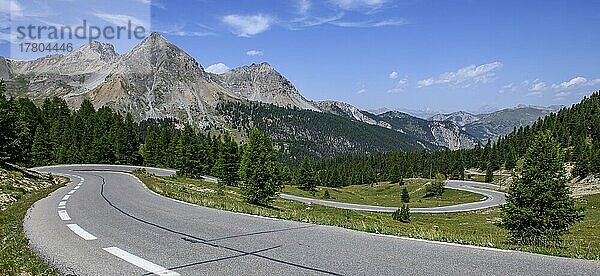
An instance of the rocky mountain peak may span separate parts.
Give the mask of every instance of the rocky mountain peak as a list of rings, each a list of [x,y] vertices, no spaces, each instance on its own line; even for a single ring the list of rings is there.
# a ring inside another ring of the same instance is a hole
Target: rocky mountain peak
[[[231,74],[260,74],[280,77],[284,77],[268,63],[266,62],[262,62],[260,63],[253,63],[249,65],[242,66],[231,70],[224,74],[230,73]]]
[[[174,46],[171,42],[164,37],[164,36],[157,32],[152,32],[149,36],[142,40],[138,46],[150,47],[159,48],[163,48],[167,47]]]
[[[223,86],[230,96],[235,98],[239,98],[273,104],[284,107],[295,107],[318,111],[314,106],[301,95],[291,82],[278,72],[269,63],[263,62],[258,64],[253,64],[233,69],[223,74],[217,76],[217,81]]]
[[[383,113],[378,116],[381,116],[391,118],[412,118],[413,116],[403,112],[395,110],[391,110],[393,111],[388,111]]]
[[[133,49],[121,56],[118,66],[120,70],[126,70],[133,72],[148,74],[154,72],[162,70],[168,72],[182,74],[191,77],[200,75],[205,76],[206,74],[201,66],[196,60],[181,49],[169,41],[163,36],[156,32],[154,32],[138,44]]]
[[[77,49],[67,56],[77,60],[82,58],[87,59],[98,59],[102,60],[106,62],[111,62],[115,60],[118,56],[115,50],[113,45],[109,43],[101,43],[97,41],[93,41],[86,44]]]
[[[268,70],[277,71],[267,62],[262,62],[258,64],[254,64],[250,65],[258,68],[261,70]]]

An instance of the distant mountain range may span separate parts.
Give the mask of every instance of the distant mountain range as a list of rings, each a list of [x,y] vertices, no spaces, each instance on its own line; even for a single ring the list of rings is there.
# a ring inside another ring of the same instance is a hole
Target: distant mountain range
[[[544,117],[550,113],[558,111],[563,106],[555,106],[545,107],[520,105],[513,108],[503,109],[495,112],[484,114],[474,115],[467,112],[461,111],[448,114],[438,114],[428,119],[431,121],[452,122],[474,137],[483,142],[490,140],[495,141],[500,137],[509,133],[515,128],[532,124],[537,120]]]
[[[85,45],[66,55],[51,55],[30,61],[18,61],[0,57],[0,78],[8,83],[10,96],[28,97],[39,103],[46,98],[56,96],[64,98],[72,108],[77,108],[83,99],[89,99],[97,108],[107,105],[122,113],[131,113],[137,121],[153,118],[174,118],[182,122],[187,122],[204,130],[239,131],[258,125],[275,136],[282,146],[310,144],[307,152],[319,156],[348,152],[360,152],[394,150],[435,150],[443,147],[451,149],[469,148],[486,139],[495,139],[510,132],[515,126],[526,125],[556,109],[550,108],[519,107],[481,115],[474,115],[464,112],[437,115],[427,120],[396,111],[383,110],[378,114],[360,110],[350,104],[334,101],[310,101],[303,97],[293,84],[267,63],[253,64],[234,69],[222,74],[209,73],[192,57],[157,33],[153,33],[127,53],[118,56],[111,44],[92,42]],[[255,113],[233,112],[225,107],[237,106],[252,106],[241,109]],[[258,118],[252,114],[261,114],[271,119]],[[318,140],[326,145],[317,145],[310,140]],[[301,117],[311,118],[312,122],[303,121]],[[323,137],[316,138],[306,133]]]

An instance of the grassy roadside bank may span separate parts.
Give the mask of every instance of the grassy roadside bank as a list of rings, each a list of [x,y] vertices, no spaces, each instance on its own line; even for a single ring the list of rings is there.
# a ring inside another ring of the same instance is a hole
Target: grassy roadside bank
[[[312,198],[316,198],[339,202],[392,207],[398,207],[402,206],[401,197],[402,189],[406,188],[410,195],[410,199],[409,207],[413,208],[445,206],[479,201],[485,198],[485,196],[469,192],[451,189],[445,189],[443,196],[425,197],[426,189],[427,184],[434,180],[418,179],[404,179],[404,185],[385,183],[378,183],[371,185],[367,184],[363,185],[355,185],[337,188],[325,187],[317,187],[317,192],[314,196],[309,192],[302,190],[295,186],[286,186],[282,192],[288,194]],[[326,198],[325,190],[330,195]]]
[[[500,216],[500,210],[496,208],[474,212],[439,214],[412,214],[411,223],[403,223],[393,220],[390,214],[345,210],[316,205],[308,205],[279,198],[274,201],[271,207],[265,207],[253,205],[244,202],[238,189],[234,187],[225,187],[222,193],[218,193],[216,184],[188,178],[157,177],[149,174],[135,173],[150,189],[165,196],[208,207],[269,217],[273,217],[317,224],[337,226],[362,231],[424,239],[523,251],[576,258],[600,260],[600,228],[597,224],[600,219],[600,195],[585,196],[579,200],[578,204],[586,207],[586,216],[584,221],[574,225],[571,232],[566,236],[562,247],[556,248],[511,245],[507,241],[507,233],[495,225]]]
[[[66,179],[58,180],[54,178],[38,175],[29,175],[22,172],[1,170],[0,173],[0,193],[4,199],[1,205],[0,214],[0,275],[57,275],[57,272],[33,252],[28,246],[28,240],[24,237],[23,220],[27,211],[35,202],[45,197],[52,192],[61,187],[66,183]]]

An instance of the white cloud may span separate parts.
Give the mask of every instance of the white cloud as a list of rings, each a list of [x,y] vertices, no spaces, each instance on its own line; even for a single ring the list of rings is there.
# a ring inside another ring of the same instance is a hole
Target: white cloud
[[[316,16],[305,14],[288,22],[277,22],[282,26],[290,30],[302,30],[311,27],[319,26],[325,24],[329,24],[344,17],[344,12],[340,12],[329,16]]]
[[[583,86],[591,86],[595,85],[600,84],[600,79],[593,79],[589,80],[584,77],[578,76],[577,76],[568,81],[563,82],[559,84],[554,84],[553,83],[552,88],[559,90],[567,90],[577,88]]]
[[[312,4],[310,0],[298,0],[297,5],[298,9],[298,13],[301,14],[306,14],[309,10],[311,8]]]
[[[355,93],[357,94],[362,94],[366,92],[366,89],[364,88],[362,88]]]
[[[230,70],[230,68],[226,65],[223,63],[217,63],[209,66],[204,70],[207,72],[217,74],[222,74]]]
[[[436,81],[432,78],[428,78],[430,79],[421,80],[417,82],[418,88],[420,88],[430,86],[436,83]]]
[[[560,98],[565,97],[571,94],[571,92],[561,91],[563,92],[559,92],[555,94],[555,97]]]
[[[528,93],[524,96],[538,96],[542,94],[542,92],[540,91],[532,91]]]
[[[506,85],[498,92],[502,93],[509,92],[515,92],[517,89],[517,85],[513,83],[511,83]]]
[[[389,76],[390,79],[394,79],[398,78],[399,74],[395,71],[394,71],[390,73]]]
[[[385,4],[389,0],[331,0],[331,2],[339,8],[341,9],[348,10],[360,8],[367,8],[374,9],[379,8]]]
[[[367,21],[354,21],[356,22],[348,21],[334,21],[330,22],[330,24],[341,27],[358,28],[382,27],[393,26],[398,26],[407,25],[408,21],[404,19],[386,19],[388,20],[376,21],[371,20]]]
[[[246,55],[251,56],[261,56],[263,55],[263,51],[259,50],[248,50],[247,52],[246,50]]]
[[[486,83],[491,81],[495,75],[495,72],[500,69],[503,65],[501,62],[496,61],[491,63],[483,64],[478,66],[474,65],[470,65],[459,69],[453,72],[446,72],[438,76],[418,81],[418,88],[430,86],[436,84],[444,84],[455,85],[462,84],[463,87],[468,87],[474,84],[481,83]]]
[[[95,16],[114,25],[121,26],[127,26],[130,21],[133,26],[141,26],[147,29],[149,29],[149,22],[145,21],[129,15],[120,14],[98,13],[94,13]]]
[[[399,80],[394,88],[387,90],[388,93],[396,93],[404,91],[404,89],[408,83],[408,77],[404,77],[404,78]]]
[[[546,89],[546,83],[539,80],[540,79],[535,79],[537,80],[534,80],[528,90],[531,92],[540,92]]]
[[[194,30],[187,28],[185,25],[177,24],[176,25],[160,26],[153,26],[154,30],[164,34],[172,35],[176,36],[193,37],[199,37],[206,36],[215,35],[214,31],[215,30],[207,26],[202,25],[198,25],[198,28]]]
[[[263,32],[268,30],[271,26],[274,20],[271,16],[265,15],[248,15],[250,16],[238,15],[233,14],[222,17],[222,21],[232,27],[235,34],[241,37],[249,37]]]

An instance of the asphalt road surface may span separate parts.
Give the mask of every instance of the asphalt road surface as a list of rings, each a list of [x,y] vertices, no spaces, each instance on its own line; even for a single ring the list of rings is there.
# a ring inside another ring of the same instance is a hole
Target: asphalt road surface
[[[73,182],[36,203],[29,211],[24,223],[26,234],[33,249],[65,274],[88,275],[315,275],[323,274],[346,275],[569,275],[600,275],[600,262],[556,257],[379,235],[332,227],[258,217],[196,206],[172,200],[152,193],[132,175],[109,170],[129,170],[133,167],[111,167],[99,165],[39,167],[37,171],[68,175]],[[172,171],[148,170],[158,174],[168,174]]]
[[[410,211],[414,213],[445,213],[471,211],[484,209],[505,204],[505,193],[497,191],[500,187],[496,185],[485,183],[464,181],[450,180],[446,182],[445,188],[449,188],[481,194],[487,197],[483,200],[478,202],[467,203],[449,206],[426,208],[411,208]],[[286,194],[279,194],[283,198],[298,201],[305,203],[316,204],[345,209],[362,211],[385,212],[393,212],[397,210],[397,207],[387,207],[337,202],[303,197]]]

